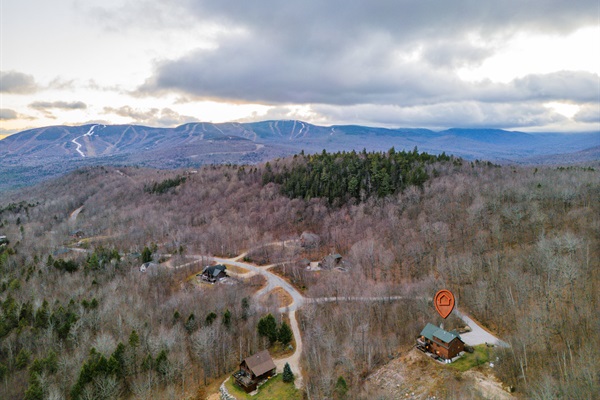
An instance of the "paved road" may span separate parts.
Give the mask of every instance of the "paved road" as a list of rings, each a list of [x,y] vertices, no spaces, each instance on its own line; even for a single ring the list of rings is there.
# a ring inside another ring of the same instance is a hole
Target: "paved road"
[[[241,257],[239,256],[233,259],[229,259],[217,257],[212,257],[216,263],[228,264],[247,269],[253,272],[260,274],[265,277],[267,281],[267,285],[256,293],[254,297],[258,298],[278,287],[283,288],[292,298],[292,303],[288,306],[280,309],[281,312],[289,311],[290,326],[293,332],[296,345],[294,353],[290,356],[286,358],[273,360],[279,372],[283,372],[283,368],[286,362],[289,363],[290,367],[296,376],[294,383],[297,388],[301,388],[303,384],[302,373],[300,365],[300,358],[303,347],[301,334],[296,317],[296,310],[304,304],[305,298],[290,284],[282,278],[263,267],[259,267],[245,262],[237,261]]]
[[[504,347],[509,347],[509,345],[493,335],[484,329],[469,317],[457,309],[456,308],[453,312],[467,324],[471,328],[471,332],[465,333],[460,335],[464,342],[469,345],[473,346],[475,345],[488,343]]]
[[[294,311],[303,305],[305,300],[304,296],[299,292],[289,283],[279,276],[269,271],[263,267],[258,267],[254,265],[247,263],[224,258],[214,257],[212,258],[218,263],[228,264],[247,269],[258,273],[264,276],[267,281],[267,285],[255,294],[255,297],[259,297],[271,291],[277,287],[281,287],[292,297],[293,301],[291,305],[287,307],[290,311]]]
[[[75,223],[77,217],[82,210],[83,210],[84,206],[82,206],[74,210],[71,214],[69,218],[69,222],[73,224],[74,223]]]
[[[278,371],[282,372],[285,362],[289,363],[296,376],[295,385],[300,389],[303,383],[300,365],[300,359],[303,347],[301,334],[296,317],[296,311],[305,304],[347,301],[361,301],[365,302],[380,301],[395,301],[409,298],[401,295],[369,297],[353,296],[311,298],[305,297],[289,283],[284,279],[268,270],[272,265],[260,267],[252,264],[240,261],[247,253],[244,253],[234,258],[211,257],[215,262],[232,265],[249,270],[265,277],[267,282],[266,286],[253,295],[258,298],[278,287],[283,288],[292,298],[293,302],[288,307],[281,307],[280,312],[289,312],[290,325],[292,329],[296,343],[296,348],[294,354],[286,358],[274,360]],[[466,315],[456,309],[452,311],[471,328],[471,332],[461,335],[465,343],[472,345],[488,343],[508,347],[508,344],[502,341],[484,329]],[[198,260],[176,267],[177,268],[199,262]],[[191,256],[197,258],[202,256]]]
[[[300,331],[296,316],[296,310],[289,312],[290,325],[292,329],[296,343],[296,348],[294,353],[290,357],[274,360],[276,366],[279,371],[283,371],[285,364],[289,363],[290,367],[295,375],[295,381],[294,381],[296,388],[300,389],[303,385],[302,371],[300,365],[300,359],[303,349],[303,345]]]

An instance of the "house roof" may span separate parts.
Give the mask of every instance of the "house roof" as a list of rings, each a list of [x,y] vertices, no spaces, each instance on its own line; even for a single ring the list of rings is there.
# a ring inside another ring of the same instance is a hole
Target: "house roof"
[[[260,352],[243,360],[251,371],[257,376],[260,376],[276,367],[267,349]]]
[[[421,336],[423,336],[428,339],[434,341],[434,337],[445,343],[449,343],[456,338],[462,341],[461,337],[456,331],[452,331],[448,332],[430,323],[429,322],[421,332]]]
[[[203,273],[205,273],[214,277],[217,277],[220,273],[225,271],[227,266],[220,264],[212,266],[208,266],[204,268]]]
[[[327,256],[326,256],[324,260],[328,261],[330,260],[337,261],[342,259],[342,256],[340,254],[336,253],[337,254],[331,254]]]
[[[145,262],[147,263],[143,263],[140,267],[140,270],[144,270],[151,267],[156,267],[159,265],[153,262]]]

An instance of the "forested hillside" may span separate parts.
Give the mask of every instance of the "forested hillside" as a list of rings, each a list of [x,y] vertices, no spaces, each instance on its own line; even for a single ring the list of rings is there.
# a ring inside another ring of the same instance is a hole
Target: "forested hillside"
[[[466,310],[512,346],[497,352],[496,375],[525,398],[594,398],[599,390],[600,353],[599,344],[600,172],[595,168],[513,167],[393,151],[376,154],[352,153],[305,155],[275,160],[260,166],[208,166],[195,171],[161,171],[138,168],[91,167],[0,199],[0,233],[11,242],[0,249],[0,398],[189,398],[213,380],[223,380],[242,358],[270,345],[257,331],[258,320],[269,313],[281,320],[276,304],[254,302],[252,295],[262,284],[259,278],[199,289],[187,281],[205,261],[175,270],[193,255],[234,256],[255,248],[248,256],[266,263],[287,260],[279,271],[307,296],[404,295],[414,301],[307,305],[300,311],[306,391],[314,398],[332,398],[340,376],[348,383],[348,399],[360,399],[386,395],[363,386],[365,380],[373,371],[409,347],[426,322],[441,322],[428,299],[442,286],[454,291],[459,308]],[[331,253],[342,254],[347,271],[324,270],[312,275],[298,262],[302,259],[318,260]],[[270,243],[299,238],[304,231],[320,237],[314,247],[295,248]],[[471,388],[457,380],[444,398],[478,398]],[[162,265],[145,273],[140,273],[141,253],[147,248]]]
[[[395,194],[410,186],[422,187],[429,177],[424,168],[436,162],[447,162],[452,159],[444,153],[438,156],[418,152],[416,147],[412,152],[396,152],[393,148],[387,153],[367,153],[365,149],[360,155],[355,152],[328,153],[324,151],[320,154],[295,156],[290,168],[284,166],[281,171],[274,172],[267,162],[263,176],[263,184],[274,182],[281,185],[282,193],[291,197],[307,199],[316,198],[326,198],[330,204],[342,204],[351,199],[356,202],[375,196],[381,198]],[[434,168],[433,175],[439,174]],[[461,163],[459,158],[454,162]]]

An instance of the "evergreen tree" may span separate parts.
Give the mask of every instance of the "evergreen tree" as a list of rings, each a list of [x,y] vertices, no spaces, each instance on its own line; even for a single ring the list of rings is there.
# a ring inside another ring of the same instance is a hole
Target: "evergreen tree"
[[[278,339],[284,346],[289,344],[291,341],[293,337],[293,333],[289,325],[284,321],[281,325],[278,331]]]
[[[267,337],[271,345],[275,343],[277,340],[278,333],[276,320],[273,315],[269,313],[268,315],[260,319],[257,326],[257,329],[260,336]]]
[[[142,263],[152,262],[152,252],[146,245],[143,250],[141,255],[142,261]]]
[[[132,330],[128,340],[129,345],[133,348],[137,348],[140,344],[140,339],[138,334],[136,330]]]
[[[216,313],[212,312],[210,312],[205,319],[205,322],[207,326],[213,325],[212,324],[217,317]]]
[[[29,384],[24,396],[24,400],[44,400],[44,392],[42,387],[40,383],[39,376],[36,372],[30,375]]]
[[[222,322],[225,327],[229,329],[231,325],[231,313],[227,308],[223,315]]]
[[[282,378],[283,382],[288,383],[289,383],[293,382],[295,378],[290,366],[289,363],[286,362],[285,366],[284,366]]]
[[[143,371],[147,371],[151,369],[153,369],[154,365],[154,359],[153,359],[151,354],[147,354],[147,355],[142,362],[141,366]]]
[[[30,353],[26,349],[22,348],[17,355],[15,360],[15,364],[16,368],[20,370],[25,368],[29,363],[30,359]]]
[[[347,395],[348,389],[347,384],[343,376],[339,376],[336,383],[334,390],[334,398],[340,400],[346,398],[346,393]]]
[[[140,340],[139,335],[138,335],[136,330],[132,330],[128,340],[128,343],[130,347],[129,354],[132,354],[133,358],[132,366],[132,370],[133,374],[137,374],[138,362],[137,363],[138,355],[138,350],[137,350],[140,344]]]
[[[43,359],[44,368],[46,371],[52,374],[56,373],[58,369],[58,357],[57,353],[52,350],[51,349],[48,353],[48,354],[44,360]]]
[[[196,316],[192,313],[191,313],[186,322],[184,326],[185,326],[186,331],[190,334],[196,331],[197,327],[197,323],[195,317]]]
[[[162,375],[166,375],[169,367],[170,363],[167,357],[167,352],[163,349],[158,355],[155,360],[155,368],[156,372]]]
[[[8,369],[4,364],[0,363],[0,380],[3,380],[5,376],[9,375],[8,374]]]
[[[111,356],[109,360],[109,370],[117,376],[117,378],[122,379],[125,377],[125,363],[126,365],[125,357],[125,353],[126,349],[123,343],[119,342],[115,350]]]
[[[36,311],[34,321],[34,326],[35,328],[44,329],[48,327],[49,317],[48,303],[44,298],[44,300],[41,307]]]

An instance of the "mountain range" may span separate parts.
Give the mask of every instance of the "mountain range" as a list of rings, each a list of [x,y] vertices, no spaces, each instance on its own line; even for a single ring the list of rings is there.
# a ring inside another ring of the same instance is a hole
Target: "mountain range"
[[[14,134],[0,141],[0,190],[29,185],[80,167],[90,165],[133,165],[158,168],[183,168],[215,163],[251,164],[304,151],[309,152],[352,150],[384,151],[391,148],[411,150],[416,147],[421,151],[432,153],[444,152],[468,159],[488,160],[498,163],[541,164],[570,164],[600,160],[600,132],[567,134],[553,133],[528,133],[495,129],[466,129],[454,128],[438,132],[426,129],[414,128],[390,129],[355,125],[319,126],[300,121],[279,120],[248,123],[189,123],[173,128],[162,128],[133,125],[109,125],[91,124],[79,126],[53,126],[33,129]]]

